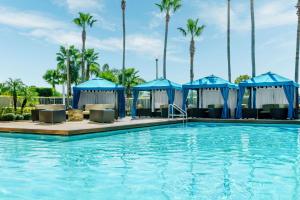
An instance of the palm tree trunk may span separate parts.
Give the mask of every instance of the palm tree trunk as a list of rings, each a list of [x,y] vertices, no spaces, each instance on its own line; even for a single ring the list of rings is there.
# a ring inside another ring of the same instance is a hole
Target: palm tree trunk
[[[69,99],[71,95],[71,87],[70,72],[70,48],[68,48],[67,51],[67,71],[66,69],[67,73],[67,109],[69,109]]]
[[[90,78],[90,73],[91,75],[90,70],[90,65],[91,64],[87,63],[86,68],[86,75],[85,73],[86,80],[89,80]]]
[[[83,83],[85,80],[85,58],[84,60],[85,52],[85,47],[86,37],[86,33],[85,29],[83,29],[82,34],[82,48],[81,63],[81,78]]]
[[[166,60],[167,54],[166,56],[167,50],[168,34],[169,24],[170,16],[168,12],[166,15],[165,33],[164,49],[163,62],[163,76],[165,80],[166,78]]]
[[[227,16],[228,14],[227,19],[227,52],[228,68],[228,79],[231,83],[231,57],[230,38],[231,40],[230,35],[231,37],[230,28],[231,21],[230,16],[230,8],[231,10],[230,0],[228,0],[228,9]]]
[[[256,71],[255,54],[255,24],[254,7],[254,0],[250,0],[251,6],[251,35],[252,40],[251,45],[251,49],[252,65],[252,77],[255,77],[256,75]]]
[[[295,82],[297,82],[298,84],[299,80],[299,50],[300,40],[299,42],[300,38],[300,11],[299,9],[297,13],[298,17],[298,21],[297,34],[296,49],[295,67]],[[300,2],[300,0],[299,0],[299,4]]]
[[[296,50],[295,67],[295,82],[298,83],[299,81],[299,56],[300,34],[300,0],[298,0],[297,8],[298,22],[297,33]],[[297,109],[296,119],[298,119],[299,102],[299,90],[300,89],[296,88],[296,111]]]
[[[194,38],[192,38],[190,44],[190,82],[193,82],[194,78],[194,61],[195,47],[195,43]]]
[[[122,85],[125,85],[125,64],[126,48],[126,32],[125,17],[126,1],[124,0],[122,0],[121,4],[122,12],[122,17],[123,33],[123,52],[122,69]]]

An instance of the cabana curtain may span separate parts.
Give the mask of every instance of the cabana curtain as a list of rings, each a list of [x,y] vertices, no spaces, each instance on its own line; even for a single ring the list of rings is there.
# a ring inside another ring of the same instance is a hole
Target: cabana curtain
[[[284,86],[283,86],[286,97],[289,103],[288,112],[288,118],[290,119],[294,118],[294,101],[295,87],[292,85],[286,85]]]

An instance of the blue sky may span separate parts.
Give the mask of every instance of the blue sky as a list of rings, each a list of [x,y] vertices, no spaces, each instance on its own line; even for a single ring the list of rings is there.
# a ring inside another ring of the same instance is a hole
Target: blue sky
[[[47,69],[55,68],[56,64],[55,54],[58,50],[60,45],[69,45],[74,44],[80,48],[80,29],[71,23],[79,11],[92,13],[98,20],[94,28],[88,31],[88,47],[97,49],[100,54],[99,64],[109,63],[110,67],[121,68],[122,37],[120,0],[1,0],[0,5],[0,47],[1,63],[0,83],[10,78],[20,78],[28,85],[48,86],[41,77]],[[213,74],[227,78],[226,42],[226,0],[182,0],[183,6],[178,12],[171,16],[167,66],[167,77],[173,81],[183,84],[189,80],[189,62],[188,41],[178,32],[177,27],[184,26],[188,18],[199,18],[201,23],[206,25],[203,35],[197,42],[195,62],[195,78]],[[257,44],[256,53],[258,74],[269,71],[273,71],[290,78],[294,78],[294,66],[297,16],[295,6],[297,0],[260,0],[255,3],[257,31],[256,36]],[[127,67],[136,67],[140,72],[141,76],[148,80],[155,79],[155,57],[161,58],[163,49],[164,19],[155,5],[160,0],[127,0]],[[241,74],[251,74],[250,39],[250,18],[249,1],[241,0],[232,0],[232,73],[234,78]],[[162,73],[162,62],[160,62],[160,76]]]

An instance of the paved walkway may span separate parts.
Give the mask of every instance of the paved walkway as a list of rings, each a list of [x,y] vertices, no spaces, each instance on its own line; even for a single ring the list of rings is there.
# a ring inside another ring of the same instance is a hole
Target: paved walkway
[[[11,132],[18,133],[32,133],[39,134],[62,135],[74,135],[100,132],[118,130],[133,128],[137,128],[151,126],[168,124],[181,122],[182,120],[163,119],[153,118],[155,119],[149,118],[133,120],[129,117],[122,119],[110,124],[104,124],[91,122],[87,120],[80,122],[69,122],[58,124],[51,124],[35,123],[30,121],[10,122],[0,122],[0,132],[4,132],[11,133]]]

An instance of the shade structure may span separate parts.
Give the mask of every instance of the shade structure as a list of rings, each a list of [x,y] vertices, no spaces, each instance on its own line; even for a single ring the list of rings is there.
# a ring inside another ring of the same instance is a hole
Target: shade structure
[[[248,80],[244,81],[239,84],[239,89],[237,109],[236,115],[237,119],[242,117],[242,103],[245,92],[247,88],[251,90],[251,94],[249,100],[249,107],[256,108],[257,100],[261,100],[257,98],[257,90],[264,88],[282,88],[284,94],[288,103],[288,118],[292,120],[295,116],[294,110],[296,94],[299,87],[298,83],[295,82],[289,79],[279,75],[272,72],[268,72],[252,78]],[[265,94],[262,98],[267,98]],[[274,92],[273,95],[274,97]]]
[[[136,115],[136,112],[137,102],[139,94],[139,92],[144,91],[148,91],[152,92],[156,90],[162,91],[166,91],[168,98],[168,104],[173,104],[175,99],[175,95],[176,91],[180,91],[182,90],[182,86],[169,80],[161,78],[162,79],[158,79],[148,82],[136,86],[132,88],[133,95],[132,114],[133,119]]]
[[[112,92],[117,95],[114,97],[117,103],[117,107],[119,114],[120,117],[125,117],[125,89],[124,87],[120,85],[101,78],[97,78],[85,82],[74,87],[73,88],[73,108],[78,109],[78,104],[82,94],[89,92],[95,93]],[[97,101],[100,101],[99,97],[94,99],[95,103],[97,103]]]
[[[203,96],[203,91],[208,91],[209,93],[209,90],[214,89],[221,90],[218,94],[222,96],[224,104],[222,114],[222,118],[229,118],[229,112],[228,101],[230,94],[230,90],[237,91],[238,87],[237,85],[230,82],[219,77],[212,75],[211,75],[183,85],[182,87],[183,89],[183,102],[186,102],[188,95],[189,91],[192,90],[197,90],[198,94],[199,94],[201,90],[202,98],[204,98],[208,96],[208,94],[204,95]],[[186,108],[186,104],[183,104],[183,109],[185,110]],[[198,101],[199,103],[199,95],[198,96],[197,94]],[[196,106],[201,106],[199,105],[198,105]]]

